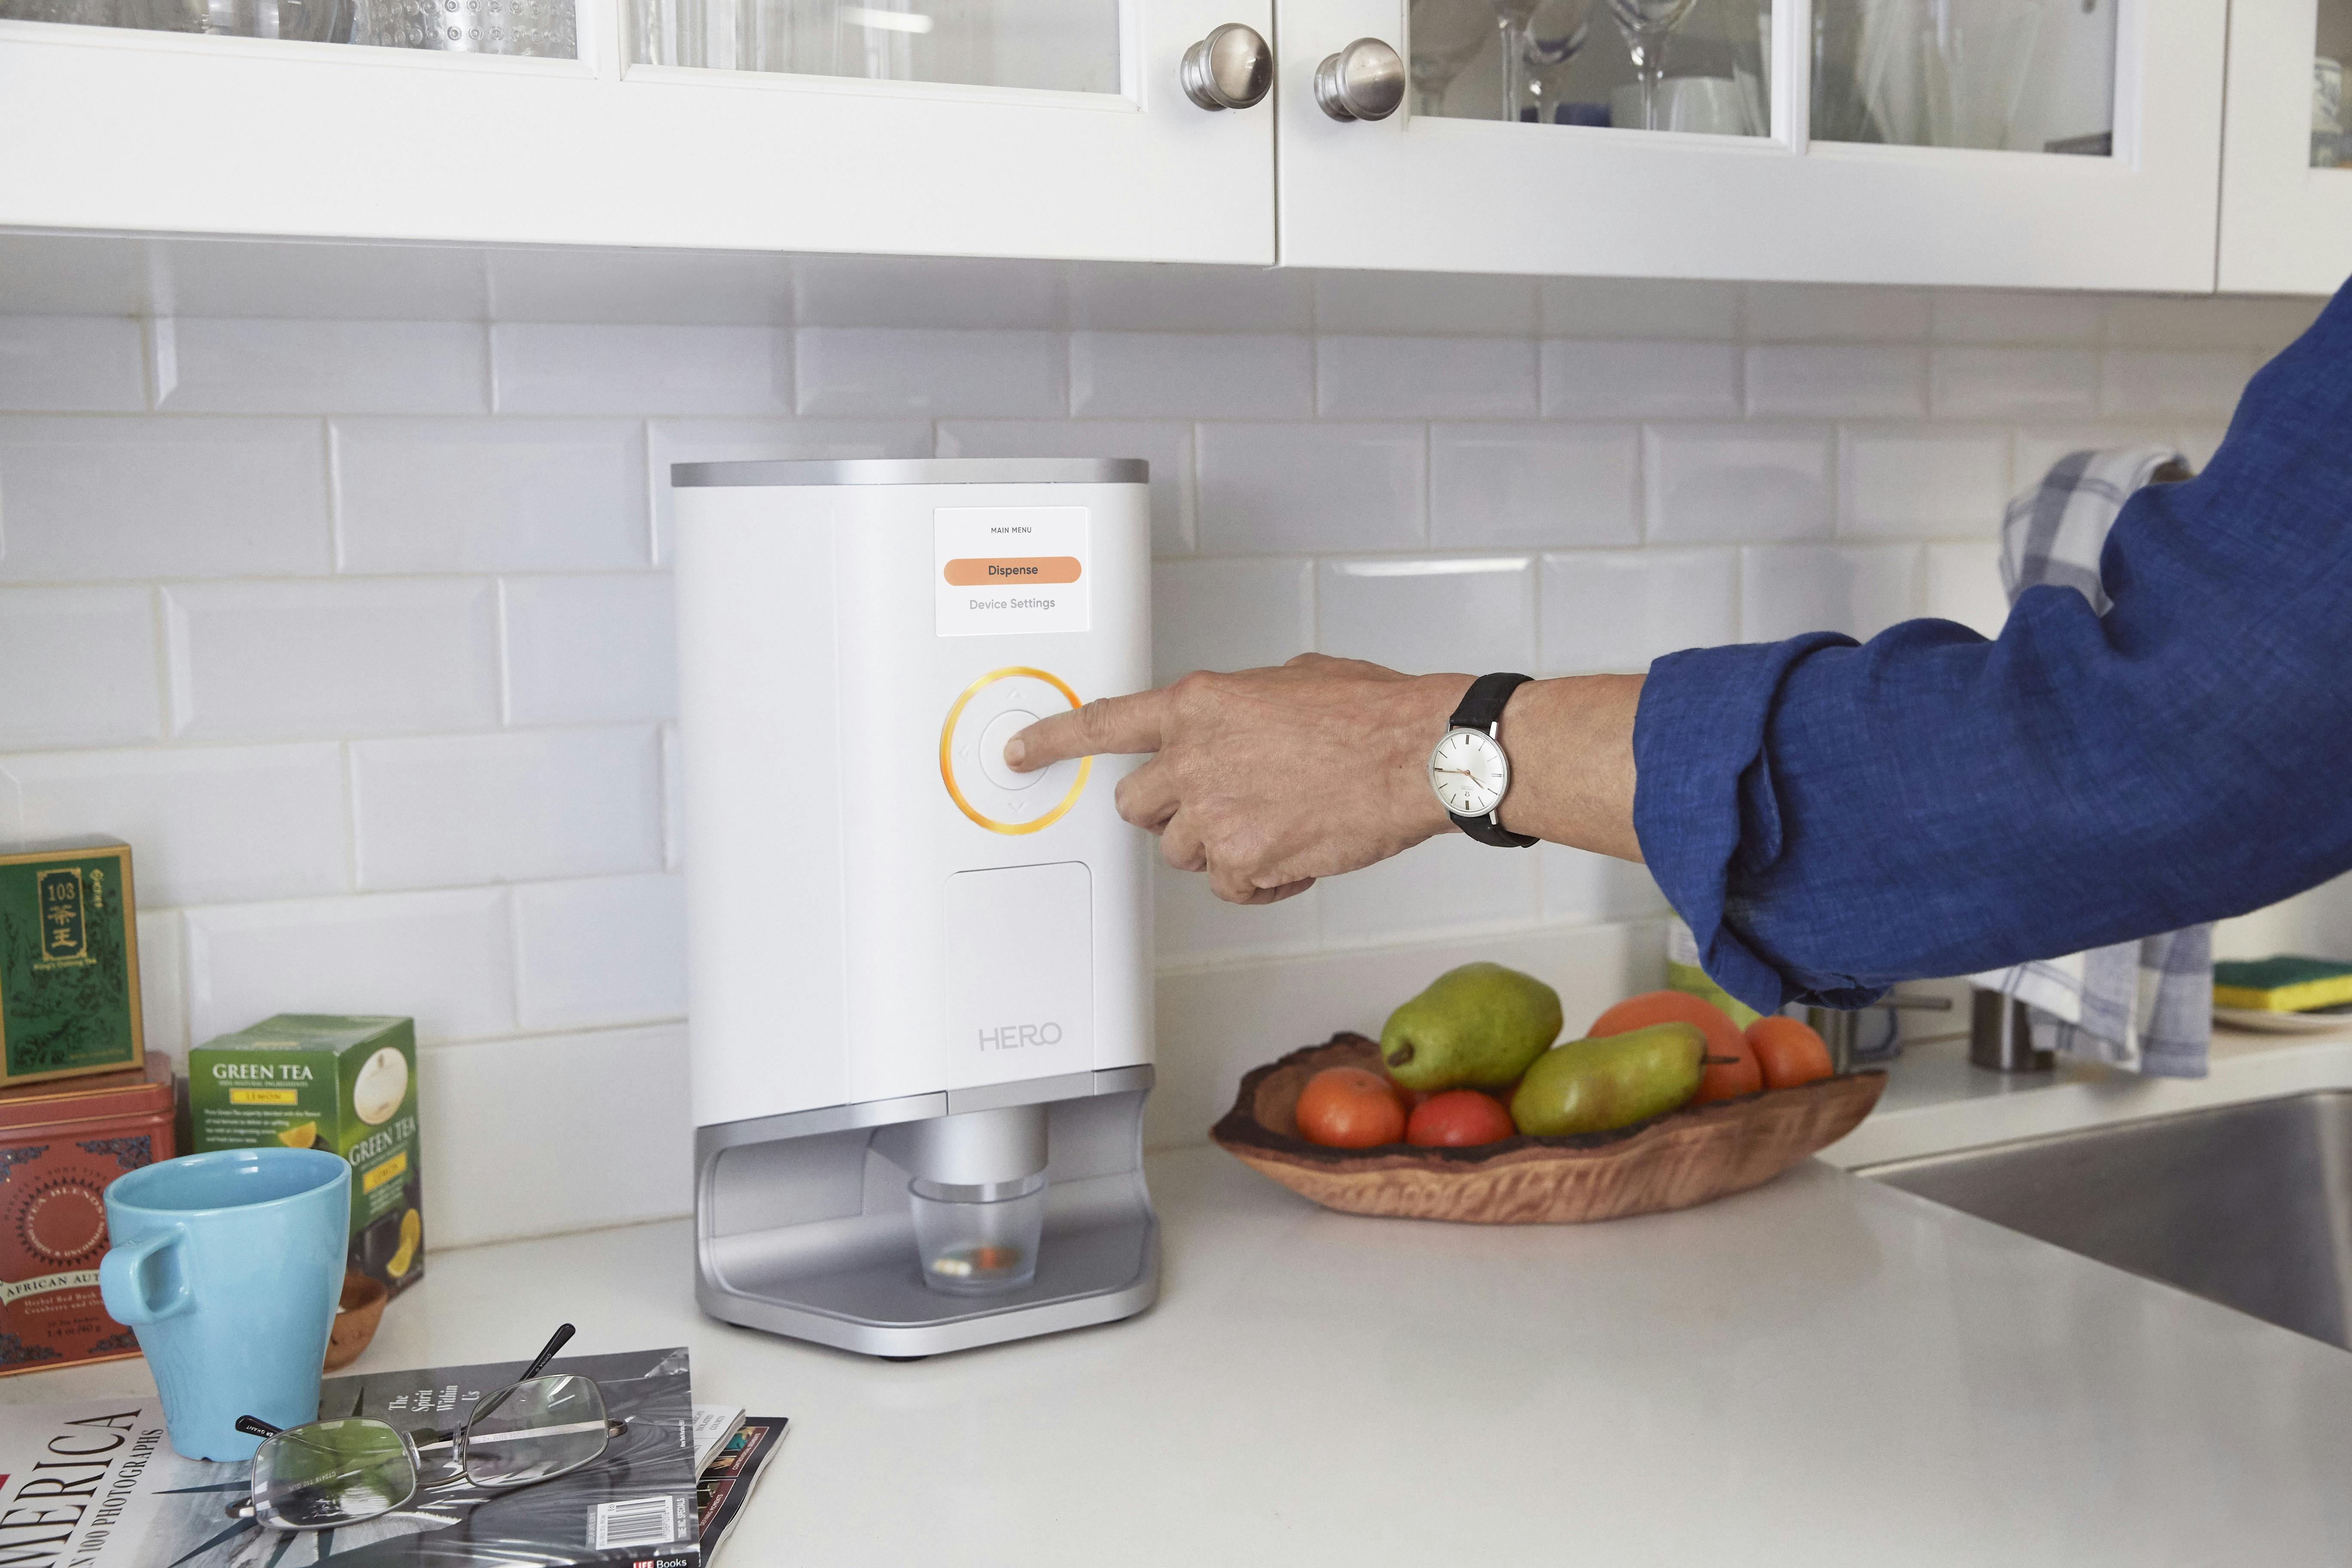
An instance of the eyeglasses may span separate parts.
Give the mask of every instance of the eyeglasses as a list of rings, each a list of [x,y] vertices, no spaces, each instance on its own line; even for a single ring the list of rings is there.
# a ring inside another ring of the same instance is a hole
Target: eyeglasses
[[[465,1423],[455,1430],[404,1432],[378,1419],[356,1418],[318,1421],[282,1430],[248,1415],[236,1422],[236,1430],[264,1438],[251,1463],[251,1495],[229,1506],[229,1516],[278,1530],[317,1530],[344,1527],[393,1512],[409,1503],[419,1492],[466,1484],[489,1489],[511,1489],[553,1479],[595,1461],[627,1427],[626,1420],[608,1419],[601,1390],[593,1379],[572,1374],[540,1375],[575,1331],[562,1324],[518,1381],[480,1399]],[[422,1479],[429,1455],[453,1472],[431,1482]]]

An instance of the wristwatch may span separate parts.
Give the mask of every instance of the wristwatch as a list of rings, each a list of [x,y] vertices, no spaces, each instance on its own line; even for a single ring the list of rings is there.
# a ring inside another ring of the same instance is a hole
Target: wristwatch
[[[1430,784],[1455,825],[1472,838],[1495,847],[1523,847],[1537,844],[1538,838],[1507,830],[1496,816],[1510,783],[1509,762],[1498,738],[1499,720],[1511,693],[1531,678],[1518,673],[1492,673],[1475,679],[1449,721],[1450,727],[1433,750],[1428,763]]]

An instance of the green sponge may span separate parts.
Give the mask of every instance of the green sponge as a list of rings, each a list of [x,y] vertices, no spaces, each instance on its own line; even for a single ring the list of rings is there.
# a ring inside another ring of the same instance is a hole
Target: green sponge
[[[2216,1006],[2284,1013],[2305,1012],[2352,1002],[2352,963],[2307,956],[2280,955],[2258,961],[2221,961],[2214,965],[2213,1003]]]

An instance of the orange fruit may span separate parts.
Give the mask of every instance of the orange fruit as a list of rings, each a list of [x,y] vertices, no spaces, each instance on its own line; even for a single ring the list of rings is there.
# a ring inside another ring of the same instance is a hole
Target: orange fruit
[[[1765,1083],[1755,1052],[1737,1023],[1716,1005],[1680,991],[1662,990],[1633,996],[1606,1009],[1587,1030],[1587,1037],[1611,1036],[1672,1021],[1697,1026],[1706,1038],[1708,1060],[1693,1104],[1759,1092]]]
[[[1300,1135],[1311,1142],[1339,1148],[1366,1148],[1402,1141],[1407,1115],[1387,1077],[1360,1068],[1336,1067],[1324,1069],[1308,1079],[1294,1112]]]
[[[1517,1130],[1509,1111],[1492,1096],[1472,1089],[1452,1089],[1432,1095],[1413,1110],[1407,1122],[1405,1141],[1418,1146],[1459,1147],[1483,1144],[1515,1136]]]
[[[1833,1067],[1830,1051],[1821,1036],[1800,1019],[1782,1016],[1765,1016],[1749,1025],[1746,1037],[1759,1062],[1765,1085],[1771,1089],[1789,1088],[1832,1076]]]

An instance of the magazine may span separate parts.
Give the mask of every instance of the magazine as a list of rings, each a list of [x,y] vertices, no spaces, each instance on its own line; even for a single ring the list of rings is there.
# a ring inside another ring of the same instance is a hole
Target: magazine
[[[249,1465],[187,1460],[170,1449],[155,1397],[0,1407],[0,1563],[17,1568],[440,1568],[490,1563],[551,1568],[698,1568],[688,1352],[677,1349],[557,1359],[548,1370],[590,1376],[601,1385],[609,1415],[629,1425],[601,1458],[581,1469],[537,1485],[490,1491],[464,1483],[422,1490],[402,1510],[354,1526],[318,1531],[269,1532],[226,1511],[248,1493]],[[476,1400],[516,1379],[524,1362],[330,1377],[322,1387],[321,1417],[373,1416],[405,1430],[457,1426]]]
[[[698,1538],[706,1563],[713,1562],[752,1493],[788,1425],[787,1418],[766,1416],[746,1416],[703,1471],[698,1490]]]

